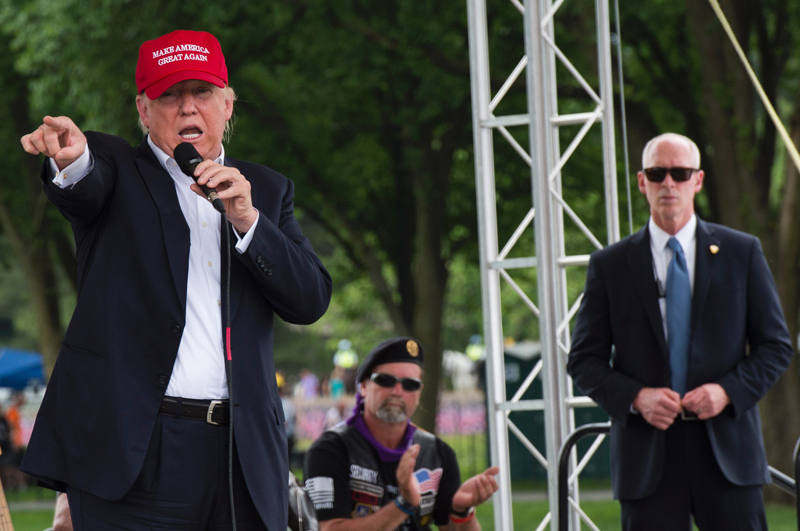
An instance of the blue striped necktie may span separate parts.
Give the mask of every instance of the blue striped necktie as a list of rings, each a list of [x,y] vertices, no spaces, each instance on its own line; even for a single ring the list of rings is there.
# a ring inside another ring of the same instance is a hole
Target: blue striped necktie
[[[679,242],[674,237],[669,239],[668,245],[674,252],[673,257],[668,267],[666,289],[666,307],[669,360],[672,388],[682,396],[687,392],[687,379],[691,329],[691,290],[689,274],[683,250]]]

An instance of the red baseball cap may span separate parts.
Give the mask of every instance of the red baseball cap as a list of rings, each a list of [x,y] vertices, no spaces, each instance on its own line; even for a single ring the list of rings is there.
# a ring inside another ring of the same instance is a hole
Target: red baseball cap
[[[146,41],[140,47],[136,73],[136,82],[139,93],[144,91],[149,99],[156,99],[169,87],[181,81],[193,79],[207,81],[221,88],[228,85],[228,75],[224,57],[218,40],[211,33],[183,30],[177,30],[153,40]]]

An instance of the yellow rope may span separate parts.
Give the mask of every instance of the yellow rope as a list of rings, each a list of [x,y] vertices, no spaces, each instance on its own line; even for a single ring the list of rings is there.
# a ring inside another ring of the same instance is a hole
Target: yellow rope
[[[776,127],[793,161],[796,168],[800,173],[800,154],[797,149],[769,100],[738,42],[717,0],[709,0],[711,5],[729,37],[746,70],[754,85],[768,113]]]

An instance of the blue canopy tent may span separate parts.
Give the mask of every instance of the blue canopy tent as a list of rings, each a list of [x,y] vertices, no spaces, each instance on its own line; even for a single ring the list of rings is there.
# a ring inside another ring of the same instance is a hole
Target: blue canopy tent
[[[44,374],[44,361],[42,355],[32,352],[15,349],[0,347],[0,388],[10,388],[20,390],[30,385],[44,385],[45,381]]]

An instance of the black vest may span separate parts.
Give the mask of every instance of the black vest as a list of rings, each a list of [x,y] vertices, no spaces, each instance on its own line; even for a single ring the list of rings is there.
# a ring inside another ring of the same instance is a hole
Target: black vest
[[[361,434],[354,428],[343,423],[329,430],[338,435],[344,442],[348,452],[349,472],[349,484],[351,495],[351,514],[353,518],[365,517],[375,513],[382,507],[393,503],[398,494],[396,483],[396,477],[384,478],[381,469],[381,464],[375,451]],[[437,449],[435,436],[418,428],[413,437],[413,444],[420,444],[420,451],[416,460],[415,473],[421,487],[421,497],[420,508],[417,516],[422,530],[429,531],[433,522],[433,513],[443,471],[442,461]],[[416,526],[407,519],[397,531],[415,530]]]

